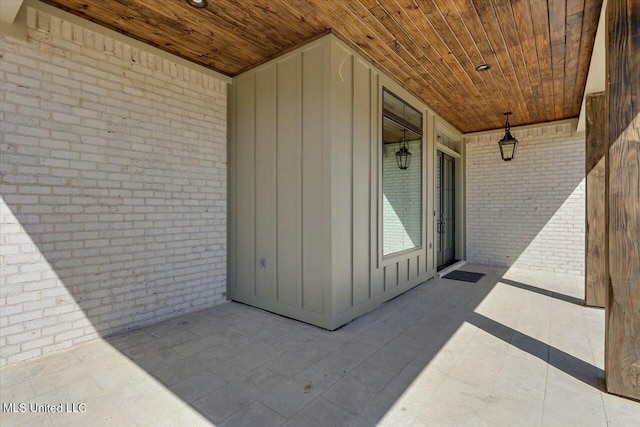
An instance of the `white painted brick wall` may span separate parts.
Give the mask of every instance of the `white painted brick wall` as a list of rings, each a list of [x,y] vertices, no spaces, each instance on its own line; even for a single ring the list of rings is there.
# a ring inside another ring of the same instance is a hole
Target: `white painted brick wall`
[[[201,309],[225,301],[226,283],[226,84],[212,77],[47,14],[29,9],[27,43],[0,37],[1,129],[1,182],[0,366],[63,349],[91,339],[148,324],[176,315]]]
[[[515,160],[506,163],[501,160],[497,141],[504,135],[504,131],[498,131],[494,134],[466,137],[467,258],[470,262],[502,266],[514,266],[523,268],[584,275],[585,221],[585,186],[584,182],[585,164],[584,136],[576,136],[572,131],[572,123],[543,125],[513,132],[514,136],[520,140]]]

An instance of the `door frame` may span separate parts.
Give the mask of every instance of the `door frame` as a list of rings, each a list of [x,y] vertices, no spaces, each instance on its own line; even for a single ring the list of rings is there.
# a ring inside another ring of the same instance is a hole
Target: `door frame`
[[[436,247],[436,239],[438,235],[436,231],[438,219],[436,216],[435,205],[437,200],[435,176],[437,166],[438,156],[437,152],[441,151],[449,155],[455,159],[455,260],[466,260],[466,155],[466,147],[464,137],[461,133],[436,116],[435,123],[432,133],[434,141],[433,152],[433,172],[431,175],[433,178],[433,192],[434,196],[431,202],[433,209],[432,223],[434,232],[432,236],[433,250],[433,261],[435,266],[438,262]],[[451,147],[437,141],[439,135],[447,137],[456,143]]]
[[[456,169],[456,158],[448,153],[452,149],[442,150],[438,148],[436,154],[436,160],[438,164],[435,172],[440,174],[436,181],[440,183],[440,191],[437,191],[435,196],[439,198],[439,204],[440,212],[436,212],[436,237],[438,240],[436,244],[436,268],[439,268],[450,263],[456,259],[456,225],[457,221],[456,214],[457,209],[456,204],[456,192],[457,188]],[[447,169],[444,165],[450,161],[453,184],[453,190],[454,194],[453,201],[453,211],[448,213],[445,193],[443,189],[446,178]],[[449,218],[453,218],[453,246],[450,250],[446,248],[447,235],[446,234],[446,227],[442,227],[443,216]],[[437,250],[439,243],[440,251]]]

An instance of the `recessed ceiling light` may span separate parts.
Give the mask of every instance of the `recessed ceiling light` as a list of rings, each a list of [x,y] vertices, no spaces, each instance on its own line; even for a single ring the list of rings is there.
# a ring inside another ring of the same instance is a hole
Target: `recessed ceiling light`
[[[188,4],[194,7],[199,8],[203,8],[207,6],[207,0],[186,0]]]
[[[488,64],[482,64],[476,67],[476,71],[486,71],[490,69],[492,67]]]

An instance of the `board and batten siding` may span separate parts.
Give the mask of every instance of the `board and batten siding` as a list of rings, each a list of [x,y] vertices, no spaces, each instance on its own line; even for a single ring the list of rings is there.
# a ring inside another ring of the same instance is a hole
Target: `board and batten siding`
[[[229,94],[230,120],[229,179],[229,298],[329,329],[334,329],[435,275],[433,252],[433,220],[426,213],[433,211],[434,113],[330,34],[234,78]],[[423,210],[428,221],[423,227],[422,248],[382,259],[381,236],[381,95],[383,86],[388,87],[424,113],[423,173]]]
[[[329,191],[330,170],[324,123],[324,69],[329,52],[325,44],[316,42],[235,78],[230,88],[230,145],[229,156],[230,190],[229,207],[230,211],[229,271],[228,298],[329,328],[330,251],[328,247],[330,240],[326,230],[330,216]]]

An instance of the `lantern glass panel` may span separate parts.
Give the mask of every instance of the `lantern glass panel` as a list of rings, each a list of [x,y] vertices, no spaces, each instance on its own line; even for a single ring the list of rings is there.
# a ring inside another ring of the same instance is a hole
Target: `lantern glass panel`
[[[502,142],[500,145],[503,160],[510,160],[514,157],[515,140],[511,140],[513,141],[506,142]]]
[[[406,143],[400,143],[400,147],[396,153],[396,158],[398,166],[401,170],[405,170],[409,168],[412,154],[408,149]]]

